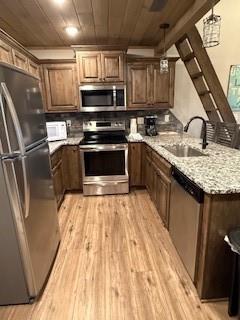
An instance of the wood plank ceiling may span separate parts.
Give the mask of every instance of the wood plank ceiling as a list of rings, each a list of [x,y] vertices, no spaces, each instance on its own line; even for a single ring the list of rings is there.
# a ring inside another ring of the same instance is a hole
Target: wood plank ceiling
[[[55,0],[0,0],[0,27],[25,46],[30,47],[53,47],[66,46],[74,44],[106,44],[113,45],[115,44],[127,46],[147,45],[154,46],[158,44],[162,34],[159,28],[160,23],[168,22],[173,27],[178,20],[190,7],[194,2],[194,0],[168,0],[167,4],[161,12],[149,12],[149,8],[152,4],[152,0],[66,0],[62,5],[58,5]],[[63,29],[69,25],[77,26],[80,30],[79,34],[74,38],[69,38]]]

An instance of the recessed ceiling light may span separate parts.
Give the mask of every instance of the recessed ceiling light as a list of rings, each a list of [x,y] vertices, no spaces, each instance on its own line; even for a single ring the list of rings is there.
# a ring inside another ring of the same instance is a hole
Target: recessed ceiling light
[[[55,3],[61,5],[66,1],[64,0],[54,0]]]
[[[77,35],[79,31],[80,30],[76,27],[72,26],[69,26],[65,28],[66,33],[70,36],[73,37]]]

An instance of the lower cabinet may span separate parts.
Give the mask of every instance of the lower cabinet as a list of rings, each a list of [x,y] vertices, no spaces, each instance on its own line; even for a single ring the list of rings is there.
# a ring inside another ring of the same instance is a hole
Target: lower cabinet
[[[145,145],[145,181],[146,187],[152,200],[155,205],[160,216],[166,228],[168,228],[170,199],[171,181],[170,177],[171,175],[171,165],[160,156],[153,150],[149,147]]]
[[[145,166],[145,181],[146,187],[151,197],[152,199],[153,197],[154,181],[153,170],[153,166],[151,158],[147,155],[146,157]]]
[[[51,157],[52,174],[53,180],[53,185],[57,203],[58,208],[59,208],[61,204],[64,197],[65,190],[63,172],[63,166],[62,153],[62,149],[58,149]]]
[[[64,146],[59,149],[51,155],[51,163],[53,180],[53,184],[56,197],[57,204],[59,208],[64,198],[65,191],[82,190],[82,178],[80,158],[79,147],[77,146]]]
[[[143,163],[143,158],[142,160],[143,154],[142,150],[143,148],[143,144],[141,143],[129,143],[129,149],[128,147],[129,153],[129,159],[128,164],[129,170],[130,186],[135,187],[137,187],[144,186]]]
[[[79,147],[77,146],[64,146],[63,148],[64,168],[64,177],[65,189],[68,190],[82,190],[82,174],[80,156]]]
[[[159,214],[165,226],[168,228],[169,216],[169,210],[170,196],[171,184],[171,180],[161,172],[158,168],[154,168],[154,197],[154,201]]]
[[[171,165],[164,159],[156,153],[153,149],[146,145],[142,143],[129,143],[129,166],[130,182],[130,186],[146,186],[150,196],[157,209],[160,216],[166,228],[168,228],[169,214],[170,199],[171,181]]]

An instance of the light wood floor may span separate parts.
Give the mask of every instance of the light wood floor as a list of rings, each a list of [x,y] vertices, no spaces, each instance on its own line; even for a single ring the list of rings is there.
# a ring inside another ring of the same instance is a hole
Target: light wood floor
[[[203,319],[220,320],[227,319],[227,303],[201,304],[193,286],[177,255],[167,232],[164,228],[158,215],[146,191],[142,190],[133,192],[129,195],[97,197],[84,197],[79,194],[67,195],[59,213],[62,238],[60,249],[51,275],[43,295],[37,304],[0,308],[0,320],[124,320],[169,320],[178,320],[185,319],[194,320]]]

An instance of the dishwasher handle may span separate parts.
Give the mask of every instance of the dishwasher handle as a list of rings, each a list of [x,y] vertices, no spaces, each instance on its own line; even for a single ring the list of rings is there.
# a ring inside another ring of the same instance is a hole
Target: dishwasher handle
[[[172,171],[172,176],[183,189],[187,192],[199,203],[203,203],[204,199],[204,191],[195,183],[186,176],[180,171],[176,168],[174,167]]]

